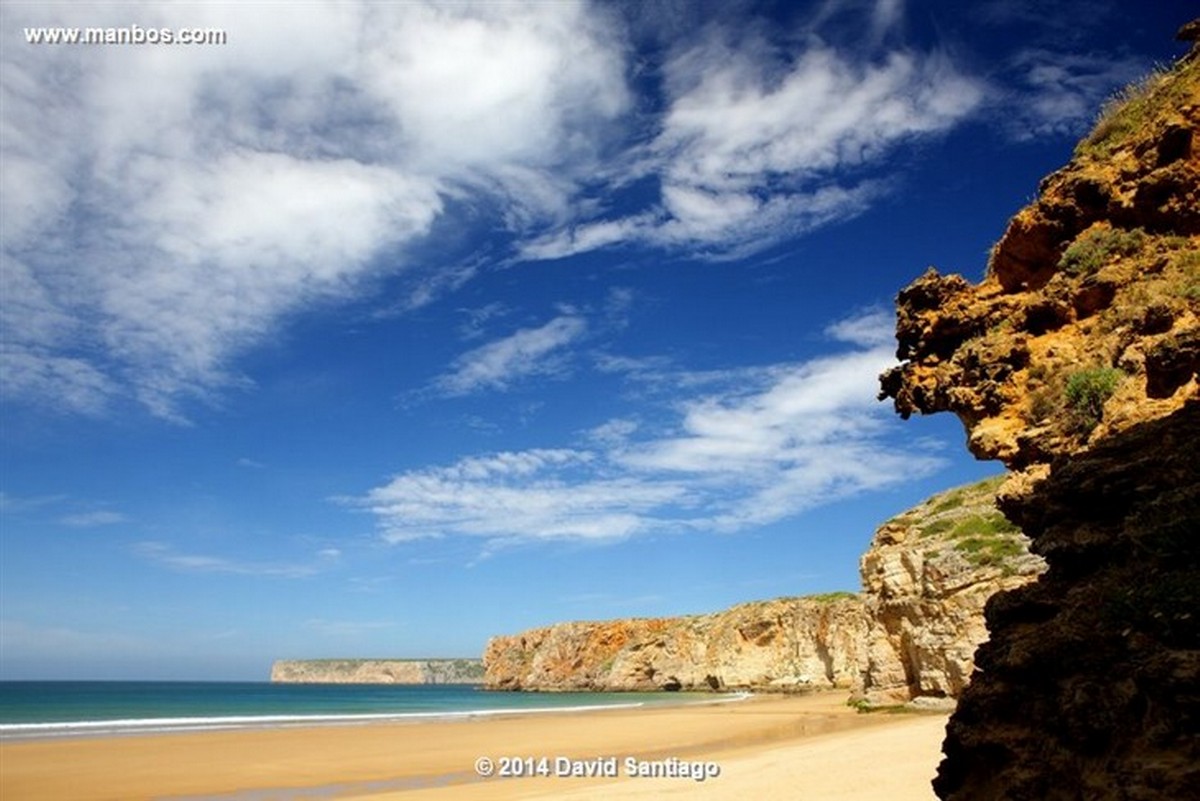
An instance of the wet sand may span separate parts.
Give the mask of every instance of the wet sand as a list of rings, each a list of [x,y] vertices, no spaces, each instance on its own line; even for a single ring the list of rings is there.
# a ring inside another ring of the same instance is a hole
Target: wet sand
[[[320,799],[438,799],[597,798],[820,799],[824,801],[927,801],[933,797],[929,784],[938,763],[946,716],[859,714],[845,705],[844,691],[815,695],[756,698],[741,702],[551,714],[528,714],[449,721],[11,742],[0,745],[0,798],[10,801],[51,799],[84,801],[183,798],[214,798],[241,801]],[[629,758],[651,769],[690,772],[691,766],[715,763],[720,773],[700,781],[690,777],[630,778]],[[603,760],[595,764],[618,773],[617,778],[555,776],[572,760]],[[496,771],[505,765],[543,769],[552,776],[480,777],[475,766],[485,756]]]

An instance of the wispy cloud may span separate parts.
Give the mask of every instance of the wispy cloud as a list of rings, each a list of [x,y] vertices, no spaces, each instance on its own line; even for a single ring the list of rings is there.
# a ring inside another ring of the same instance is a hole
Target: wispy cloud
[[[465,340],[474,340],[484,336],[488,324],[511,314],[513,310],[507,305],[498,301],[494,301],[479,307],[458,309],[465,319],[459,328],[459,335]]]
[[[228,46],[169,52],[153,48],[5,48],[3,58],[3,249],[2,382],[5,396],[69,412],[98,414],[131,397],[163,418],[183,419],[182,403],[242,382],[232,361],[296,312],[364,292],[379,275],[403,268],[405,250],[423,239],[452,196],[492,198],[514,228],[561,217],[580,175],[589,175],[609,123],[628,107],[623,51],[609,18],[581,3],[466,5],[310,2],[291,10],[286,27],[251,4],[199,8],[143,3],[136,12],[143,25],[219,25],[232,33]],[[46,6],[5,6],[5,30],[63,22]],[[76,6],[91,24],[128,24],[127,6]],[[441,272],[420,276],[410,306],[462,281]]]
[[[35,496],[16,496],[0,491],[0,514],[23,515],[39,512],[45,514],[57,507],[55,520],[57,524],[74,528],[90,528],[108,526],[128,522],[129,518],[126,514],[110,509],[100,508],[63,494],[50,494]]]
[[[558,258],[620,242],[632,241],[724,258],[746,255],[787,237],[857,215],[887,188],[887,176],[874,173],[886,155],[906,141],[947,131],[974,111],[984,98],[983,84],[959,72],[941,53],[921,55],[897,49],[872,62],[849,56],[813,38],[792,60],[780,58],[781,47],[756,32],[736,41],[730,32],[716,29],[707,39],[675,55],[664,68],[669,102],[659,134],[638,166],[659,180],[660,200],[653,210],[615,219],[576,221],[527,244],[523,252],[526,258]],[[874,20],[884,26],[896,24],[896,4],[880,3]]]
[[[554,375],[565,369],[565,363],[558,357],[564,348],[581,337],[587,329],[586,320],[575,314],[563,314],[538,327],[521,329],[508,336],[485,344],[463,354],[456,359],[448,372],[434,381],[434,389],[442,395],[464,395],[483,390],[504,390],[520,379],[535,375]]]
[[[60,504],[68,500],[68,495],[56,494],[32,496],[17,496],[0,490],[0,513],[22,513]]]
[[[128,521],[128,517],[121,513],[109,510],[97,510],[93,511],[71,514],[58,519],[61,524],[73,527],[87,528],[112,525]]]
[[[675,418],[655,425],[619,418],[586,433],[583,444],[470,457],[450,465],[407,471],[347,503],[372,511],[386,540],[397,542],[427,537],[458,536],[482,538],[491,547],[506,543],[569,539],[611,541],[658,531],[732,531],[774,522],[822,503],[893,484],[936,469],[942,461],[924,448],[891,444],[886,437],[886,410],[875,401],[878,374],[895,360],[889,347],[892,317],[875,309],[831,325],[826,334],[844,345],[842,352],[800,363],[775,365],[719,383],[716,377],[692,387],[696,394],[672,397]]]
[[[1147,66],[1142,60],[1131,57],[1069,54],[1048,49],[1026,49],[1012,57],[1009,68],[1018,89],[1001,91],[998,104],[1006,131],[1018,140],[1028,140],[1049,136],[1079,136],[1093,123],[1104,100],[1146,72]]]
[[[320,562],[326,562],[333,558],[326,554],[319,554],[320,560],[305,564],[245,561],[218,556],[178,552],[165,542],[145,541],[135,545],[134,553],[143,558],[168,568],[184,572],[223,574],[240,576],[291,579],[306,578],[317,574],[326,566]]]
[[[604,476],[605,466],[597,463],[600,455],[588,450],[559,449],[526,451],[467,458],[451,466],[406,472],[351,503],[368,508],[378,517],[386,539],[395,542],[426,537],[459,534],[497,540],[620,539],[643,530],[649,519],[642,516],[673,501],[681,500],[685,489],[668,483],[642,484],[632,477]]]

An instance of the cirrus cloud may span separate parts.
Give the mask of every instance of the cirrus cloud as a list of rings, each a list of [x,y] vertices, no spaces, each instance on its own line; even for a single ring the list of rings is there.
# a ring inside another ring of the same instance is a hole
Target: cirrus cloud
[[[642,156],[641,168],[658,180],[659,196],[656,208],[630,216],[574,222],[528,243],[522,254],[531,259],[559,258],[620,242],[636,241],[721,258],[744,256],[790,236],[857,215],[888,188],[889,174],[877,174],[884,156],[905,142],[946,132],[970,115],[985,98],[984,84],[958,71],[943,54],[892,50],[873,61],[847,55],[813,37],[791,59],[780,57],[776,44],[754,33],[735,43],[724,31],[674,55],[663,68],[669,97],[658,134]]]
[[[526,328],[468,351],[455,359],[449,371],[434,382],[434,389],[440,393],[451,396],[464,395],[484,389],[502,390],[508,388],[513,382],[532,375],[553,375],[565,369],[562,362],[556,357],[564,348],[580,338],[587,330],[586,320],[574,314],[563,314],[536,328]]]
[[[920,446],[901,446],[889,441],[886,410],[875,401],[878,374],[895,361],[889,343],[894,319],[880,310],[868,310],[829,326],[826,336],[844,346],[840,353],[807,361],[705,376],[703,381],[675,381],[660,375],[661,383],[690,388],[695,394],[674,397],[675,417],[655,426],[619,418],[586,433],[585,444],[471,456],[448,465],[407,470],[356,498],[341,501],[374,514],[384,540],[395,542],[450,536],[480,538],[488,549],[504,544],[561,540],[613,541],[664,531],[734,531],[775,522],[823,503],[901,482],[937,469],[942,461]]]

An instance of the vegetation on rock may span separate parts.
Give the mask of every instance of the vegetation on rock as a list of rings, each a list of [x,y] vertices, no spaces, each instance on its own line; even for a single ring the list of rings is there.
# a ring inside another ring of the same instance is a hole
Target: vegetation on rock
[[[1066,379],[1065,396],[1077,427],[1085,433],[1089,432],[1102,420],[1104,412],[1104,404],[1113,393],[1124,376],[1120,370],[1107,367],[1097,367],[1083,370],[1073,373]]]
[[[1081,234],[1064,252],[1059,261],[1059,268],[1072,275],[1092,275],[1115,259],[1134,255],[1147,243],[1147,236],[1140,228],[1129,231],[1115,229],[1105,225],[1096,225]]]
[[[1027,538],[996,509],[996,493],[1006,477],[998,476],[941,493],[881,525],[860,564],[868,624],[866,664],[853,697],[868,707],[879,707],[926,698],[957,698],[972,677],[974,648],[988,636],[983,621],[983,607],[995,593],[1031,582],[1044,568],[1043,561],[1029,552]]]

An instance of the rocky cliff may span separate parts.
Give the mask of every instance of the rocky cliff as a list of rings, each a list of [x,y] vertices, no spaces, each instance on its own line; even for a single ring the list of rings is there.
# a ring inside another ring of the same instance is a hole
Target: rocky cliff
[[[282,683],[335,684],[474,684],[483,681],[482,661],[475,659],[422,660],[340,659],[323,659],[319,660],[281,660],[273,663],[270,681]]]
[[[995,494],[1003,476],[944,492],[881,525],[860,562],[866,622],[866,637],[860,683],[855,688],[854,698],[870,705],[889,705],[921,699],[957,698],[973,674],[975,648],[988,638],[982,609],[993,593],[1025,585],[1045,569],[1043,560],[1029,553],[1027,538],[995,508]]]
[[[1026,584],[1045,568],[1042,560],[1028,552],[1028,539],[995,508],[998,478],[943,492],[881,525],[861,561],[862,595],[847,593],[746,603],[720,613],[687,617],[562,623],[490,640],[484,655],[487,688],[519,690],[712,690],[745,689],[784,691],[836,687],[851,688],[855,699],[873,706],[958,697],[973,671],[975,648],[988,637],[983,618],[984,603],[996,592]]]
[[[858,675],[865,630],[862,600],[849,592],[824,596],[789,598],[743,604],[715,614],[665,618],[563,623],[489,640],[484,655],[487,687],[496,690],[661,690],[788,689],[851,686]]]
[[[981,801],[992,799],[1169,799],[1193,797],[1200,782],[1200,460],[1200,389],[1200,57],[1193,55],[1128,92],[1123,102],[1109,109],[1067,166],[1042,181],[1036,201],[1016,215],[994,251],[986,277],[979,285],[931,271],[901,292],[898,301],[899,366],[881,378],[900,415],[953,411],[969,430],[968,446],[980,458],[1001,460],[1018,472],[1000,492],[1001,508],[1031,539],[1049,568],[1035,583],[993,597],[986,609],[991,638],[976,654],[977,670],[951,719],[935,789],[942,799]]]

